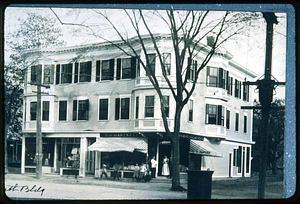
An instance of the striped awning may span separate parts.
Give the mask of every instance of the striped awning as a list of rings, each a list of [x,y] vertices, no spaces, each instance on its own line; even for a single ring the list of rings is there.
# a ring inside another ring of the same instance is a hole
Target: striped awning
[[[100,138],[94,143],[88,147],[88,151],[92,151],[109,152],[115,152],[124,151],[131,152],[138,151],[146,154],[148,149],[148,146],[146,138],[111,138],[105,137],[107,138]]]
[[[192,140],[191,138],[190,143],[190,153],[197,154],[204,156],[219,157],[223,157],[223,155],[222,154],[218,152],[207,144],[206,142],[198,140]]]

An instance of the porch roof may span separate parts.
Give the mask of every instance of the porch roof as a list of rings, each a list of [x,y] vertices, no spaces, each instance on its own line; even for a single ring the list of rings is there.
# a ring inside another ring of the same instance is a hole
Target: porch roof
[[[88,147],[88,151],[92,151],[109,152],[115,152],[124,151],[131,152],[138,151],[146,154],[148,149],[148,146],[146,138],[116,138],[108,137],[102,138],[100,137],[97,141]]]
[[[223,157],[223,155],[222,154],[218,152],[203,141],[197,140],[190,139],[190,153],[197,154],[205,156],[218,157]]]

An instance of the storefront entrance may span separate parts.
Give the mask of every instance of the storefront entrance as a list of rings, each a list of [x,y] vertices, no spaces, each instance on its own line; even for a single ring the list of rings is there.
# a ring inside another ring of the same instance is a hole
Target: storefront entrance
[[[162,176],[163,159],[164,159],[166,155],[169,160],[170,160],[171,154],[171,142],[169,141],[163,141],[159,143],[159,152],[158,169],[158,176]],[[169,166],[170,168],[170,164],[169,162]]]

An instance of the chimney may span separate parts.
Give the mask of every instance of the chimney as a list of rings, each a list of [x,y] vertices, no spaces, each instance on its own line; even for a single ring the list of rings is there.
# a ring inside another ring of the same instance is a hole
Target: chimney
[[[211,47],[212,47],[215,42],[215,37],[213,36],[207,36],[207,45]]]

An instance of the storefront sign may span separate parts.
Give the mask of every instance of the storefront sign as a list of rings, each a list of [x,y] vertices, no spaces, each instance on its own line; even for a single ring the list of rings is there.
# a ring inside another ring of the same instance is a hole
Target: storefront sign
[[[180,133],[180,138],[185,138],[197,140],[203,141],[204,139],[204,137],[203,136],[189,135],[191,134]]]
[[[140,134],[136,133],[100,133],[100,137],[142,137]]]

